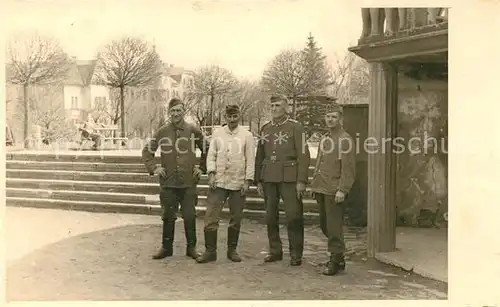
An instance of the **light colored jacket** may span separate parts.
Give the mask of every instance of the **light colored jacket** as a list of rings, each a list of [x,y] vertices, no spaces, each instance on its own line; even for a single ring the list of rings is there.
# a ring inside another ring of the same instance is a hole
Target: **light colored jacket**
[[[207,156],[207,173],[214,172],[217,187],[232,190],[238,190],[242,188],[245,180],[253,180],[255,171],[255,141],[252,134],[248,131],[240,126],[231,132],[227,125],[214,131],[211,138],[210,145]]]

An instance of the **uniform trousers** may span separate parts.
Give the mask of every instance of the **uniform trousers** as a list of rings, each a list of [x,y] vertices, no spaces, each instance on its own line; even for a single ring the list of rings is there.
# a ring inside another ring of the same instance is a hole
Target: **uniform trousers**
[[[217,231],[219,226],[220,214],[227,199],[230,212],[229,228],[239,232],[241,226],[241,222],[243,214],[243,210],[247,196],[241,194],[241,190],[232,190],[216,187],[215,189],[210,191],[207,198],[205,220],[204,218],[205,226],[205,231]]]
[[[320,220],[320,227],[323,233],[328,239],[328,252],[335,254],[343,254],[345,251],[345,246],[343,230],[344,220],[344,203],[335,203],[335,196],[319,193],[315,193],[315,198],[319,206]]]
[[[304,228],[303,205],[302,199],[297,197],[296,186],[296,182],[264,182],[263,184],[265,205],[266,209],[266,217],[269,246],[269,250],[270,254],[277,255],[282,254],[282,244],[279,232],[279,205],[280,199],[283,199],[290,253],[291,257],[302,258],[303,254],[304,238]]]
[[[163,245],[171,246],[174,238],[175,223],[180,205],[183,220],[186,240],[188,247],[195,247],[197,242],[196,233],[196,213],[195,206],[197,202],[197,197],[196,186],[184,188],[179,188],[163,187],[160,187],[160,201],[162,209],[162,218],[164,226]]]

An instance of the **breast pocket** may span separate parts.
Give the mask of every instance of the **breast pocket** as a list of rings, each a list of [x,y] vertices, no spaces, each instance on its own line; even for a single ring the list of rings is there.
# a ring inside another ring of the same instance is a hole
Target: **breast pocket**
[[[285,161],[287,162],[283,162],[283,181],[286,182],[295,182],[297,179],[297,174],[298,170],[296,161]]]

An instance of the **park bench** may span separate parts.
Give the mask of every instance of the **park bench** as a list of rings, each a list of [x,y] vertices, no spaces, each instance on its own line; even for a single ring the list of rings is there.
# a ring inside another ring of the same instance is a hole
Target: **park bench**
[[[119,149],[122,145],[126,145],[128,138],[124,137],[114,136],[119,134],[115,132],[117,132],[119,127],[115,126],[106,126],[102,125],[103,126],[94,128],[101,134],[102,138],[102,147],[108,142],[112,144],[116,143],[116,147]],[[81,150],[85,144],[92,141],[89,131],[82,127],[79,127],[78,129],[80,133],[79,150]]]

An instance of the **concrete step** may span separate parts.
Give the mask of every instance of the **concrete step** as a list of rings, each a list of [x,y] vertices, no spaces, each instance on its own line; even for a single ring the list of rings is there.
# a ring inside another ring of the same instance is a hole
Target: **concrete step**
[[[16,160],[6,160],[6,169],[20,169],[25,170],[29,169],[44,170],[51,170],[80,171],[103,172],[112,172],[135,173],[148,173],[144,165],[139,163],[119,163],[97,162],[88,161],[84,162],[80,161],[73,162],[69,161],[38,161]],[[307,176],[312,177],[315,168],[310,165]]]
[[[6,160],[28,161],[51,162],[79,162],[102,163],[138,164],[142,164],[140,151],[135,151],[113,152],[114,153],[94,151],[96,152],[73,152],[69,151],[59,152],[30,152],[23,151],[19,152],[6,152]],[[154,161],[158,164],[160,164],[159,151]],[[311,166],[315,165],[316,158],[311,158]]]
[[[139,204],[109,203],[104,202],[82,201],[68,200],[48,199],[21,197],[6,197],[6,205],[14,207],[46,208],[94,212],[113,213],[127,213],[134,214],[157,215],[161,215],[161,207],[156,205]],[[265,211],[244,209],[244,218],[249,219],[256,220],[265,224]],[[304,213],[305,223],[309,225],[313,224],[315,225],[319,223],[319,216],[315,213]],[[203,217],[207,209],[202,206],[196,206],[197,217]],[[221,212],[221,217],[227,219],[229,215],[229,210],[225,208]],[[284,212],[280,212],[280,223],[284,224],[285,220]]]
[[[6,178],[6,188],[13,188],[38,189],[59,190],[80,191],[97,192],[128,193],[139,194],[158,195],[159,191],[158,183],[119,182],[86,181],[66,180],[40,179],[24,178]]]
[[[74,190],[57,190],[34,188],[18,188],[6,187],[6,197],[13,197],[60,200],[91,201],[110,203],[121,203],[144,204],[155,206],[160,206],[159,194],[120,193],[99,191],[101,192]],[[264,200],[260,197],[255,197],[249,196],[246,200],[245,208],[252,210],[260,210],[265,211]],[[304,212],[318,212],[318,207],[314,200],[310,199],[304,199]],[[202,189],[199,193],[198,197],[200,206],[204,206],[207,198],[207,193],[208,189]],[[279,206],[280,210],[284,212],[284,206],[282,201]]]
[[[26,188],[6,188],[6,196],[9,197],[34,198],[41,199],[68,200],[85,201],[107,202],[116,203],[139,204],[146,204],[146,195],[141,194],[102,192],[77,191],[65,190],[32,189]]]
[[[67,162],[55,161],[33,161],[11,160],[6,160],[6,169],[19,169],[26,170],[30,169],[45,170],[53,170],[80,171],[105,172],[141,173],[147,173],[146,167],[142,164],[110,163],[94,162],[73,162],[65,161]]]
[[[83,172],[56,170],[58,171],[23,169],[8,169],[6,172],[7,182],[11,181],[7,186],[18,188],[47,188],[51,185],[51,189],[66,189],[101,192],[117,192],[147,194],[158,194],[158,179],[154,176],[150,176],[146,173],[97,172]],[[208,192],[208,184],[206,175],[203,175],[198,185],[198,190],[200,194],[206,195]],[[253,196],[258,197],[256,186],[251,186],[248,196]],[[131,183],[138,184],[135,188]],[[21,186],[24,182],[28,186]],[[11,179],[16,179],[12,183]],[[306,195],[305,199],[310,198]]]
[[[58,170],[54,171],[48,170],[6,169],[6,178],[44,179],[61,180],[93,181],[106,182],[104,181],[123,182],[154,183],[158,183],[158,178],[154,176],[150,176],[146,173],[134,173],[112,172],[86,172],[70,171]]]
[[[97,152],[84,152],[82,153],[76,152],[12,152],[6,153],[6,160],[28,161],[51,162],[78,162],[111,163],[134,164],[141,164],[141,159],[140,152],[134,153],[127,152],[121,153],[110,153],[95,151]],[[156,158],[157,163],[159,163],[159,157]]]

